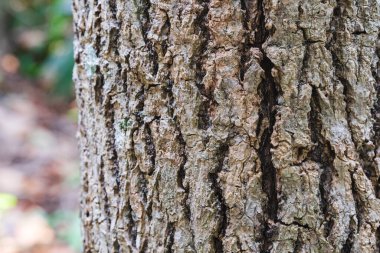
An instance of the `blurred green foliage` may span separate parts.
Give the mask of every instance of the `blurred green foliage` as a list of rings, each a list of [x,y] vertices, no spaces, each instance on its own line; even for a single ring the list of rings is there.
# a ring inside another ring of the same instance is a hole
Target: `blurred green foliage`
[[[57,233],[58,239],[64,242],[77,252],[80,252],[82,248],[82,244],[80,228],[80,220],[77,212],[68,211],[66,210],[60,210],[46,216],[50,225]]]
[[[72,73],[73,61],[71,0],[13,0],[5,1],[1,0],[1,7],[7,16],[7,27],[11,40],[12,53],[20,60],[20,73],[30,78],[42,80],[46,83],[49,90],[55,94],[68,98],[72,96]]]
[[[0,193],[0,215],[5,211],[6,211],[16,206],[17,202],[17,197],[11,194],[5,193]]]

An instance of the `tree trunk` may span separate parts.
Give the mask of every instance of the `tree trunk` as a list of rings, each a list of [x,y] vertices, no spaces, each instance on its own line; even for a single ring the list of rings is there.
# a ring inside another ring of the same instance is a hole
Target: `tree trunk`
[[[79,134],[82,163],[82,217],[84,236],[84,252],[281,252],[380,252],[380,155],[379,50],[380,2],[376,0],[282,0],[74,0],[75,38],[75,67],[74,76],[80,113]]]

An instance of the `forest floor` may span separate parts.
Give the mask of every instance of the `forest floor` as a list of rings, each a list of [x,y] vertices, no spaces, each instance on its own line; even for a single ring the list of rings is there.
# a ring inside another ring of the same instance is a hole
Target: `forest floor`
[[[12,87],[0,85],[0,253],[72,253],[79,252],[81,243],[78,213],[79,197],[79,171],[78,150],[75,137],[76,129],[76,112],[75,103],[58,106],[48,102],[50,97],[30,84],[22,84],[22,80],[12,80],[18,84]]]

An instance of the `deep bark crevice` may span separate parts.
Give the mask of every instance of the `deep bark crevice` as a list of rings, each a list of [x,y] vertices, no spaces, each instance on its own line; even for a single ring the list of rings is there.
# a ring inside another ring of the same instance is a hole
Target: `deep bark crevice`
[[[117,9],[117,5],[116,0],[108,0],[109,8],[112,14],[112,16],[116,21]]]
[[[150,200],[148,203],[148,181],[147,177],[149,177],[149,173],[147,174],[142,171],[138,163],[135,151],[135,144],[133,140],[133,136],[135,131],[146,131],[146,122],[144,122],[144,117],[143,113],[145,104],[145,90],[144,86],[140,86],[141,89],[134,94],[135,98],[138,102],[136,105],[132,114],[137,122],[138,126],[131,129],[131,136],[132,140],[131,145],[131,159],[129,162],[134,165],[131,166],[132,170],[137,170],[133,173],[138,173],[138,183],[139,191],[141,198],[141,200],[144,206],[144,210],[149,220],[153,219],[152,218],[152,204]]]
[[[355,211],[357,219],[357,223],[356,226],[357,230],[359,230],[360,225],[361,227],[362,220],[362,216],[365,211],[362,206],[366,204],[365,203],[361,203],[361,200],[359,195],[358,194],[358,190],[356,186],[355,185],[355,179],[354,175],[356,172],[355,170],[354,172],[350,172],[351,185],[351,189],[355,204]],[[354,229],[352,228],[351,227],[352,219],[351,217],[350,225],[350,229]],[[353,231],[353,233],[358,232],[358,231]]]
[[[350,172],[351,186],[351,190],[354,201],[355,207],[356,221],[351,217],[349,226],[350,230],[350,234],[349,234],[345,244],[346,246],[346,244],[351,247],[349,247],[351,250],[353,243],[353,238],[350,237],[354,236],[358,231],[361,226],[363,221],[362,216],[365,212],[363,205],[365,205],[365,203],[361,202],[360,196],[359,196],[357,187],[355,186],[355,182],[354,173],[356,172]]]
[[[271,71],[274,66],[272,62],[265,55],[261,65],[265,72],[265,78],[259,87],[262,99],[261,103],[259,125],[257,126],[261,128],[261,123],[264,117],[269,121],[269,125],[262,133],[258,155],[261,162],[262,178],[262,186],[263,190],[267,196],[268,201],[267,203],[266,212],[268,216],[268,220],[264,228],[263,235],[264,239],[263,243],[262,252],[267,252],[271,244],[272,231],[269,224],[270,221],[278,221],[277,215],[278,209],[277,182],[276,168],[274,166],[272,161],[271,144],[271,138],[276,118],[277,111],[276,108],[279,91],[275,83],[271,74]]]
[[[108,3],[109,9],[112,15],[113,22],[111,27],[109,31],[108,42],[108,50],[109,52],[113,52],[113,57],[115,57],[115,61],[119,60],[118,59],[119,53],[119,47],[120,42],[119,40],[121,35],[120,33],[121,29],[120,24],[117,19],[117,5],[116,0],[109,0]]]
[[[97,104],[101,106],[103,103],[103,91],[104,81],[104,77],[101,73],[100,68],[101,67],[97,66],[95,72],[95,77],[94,94],[94,99]]]
[[[191,220],[191,214],[190,207],[187,203],[189,195],[189,188],[184,183],[186,175],[186,171],[185,166],[188,160],[187,155],[186,147],[187,147],[186,143],[183,137],[179,121],[177,116],[175,116],[175,112],[174,107],[175,100],[172,89],[173,87],[173,81],[169,80],[166,85],[165,90],[168,95],[168,110],[169,116],[173,119],[177,133],[176,138],[181,147],[180,155],[182,160],[178,169],[177,174],[177,186],[185,191],[185,197],[182,204],[184,208],[185,213],[190,222]]]
[[[220,216],[217,235],[214,235],[213,239],[215,251],[217,253],[224,253],[223,242],[223,238],[225,234],[228,223],[228,210],[227,205],[225,201],[222,188],[219,183],[219,178],[218,174],[222,171],[225,160],[228,156],[229,150],[229,146],[226,144],[222,144],[219,149],[216,155],[218,160],[217,161],[217,165],[215,169],[209,174],[209,179],[212,185],[212,188],[216,197],[218,205],[218,215]]]
[[[98,177],[99,183],[101,189],[104,194],[103,197],[104,206],[105,219],[107,222],[108,230],[110,227],[111,221],[110,210],[109,199],[106,187],[106,185],[104,173],[105,166],[104,165],[104,157],[102,154],[101,159],[99,166],[99,173]]]
[[[209,113],[211,105],[211,100],[204,100],[199,108],[198,115],[198,129],[207,130],[212,125]]]
[[[93,27],[95,35],[95,43],[93,43],[94,48],[96,52],[96,55],[99,57],[101,49],[102,44],[101,41],[101,36],[102,30],[101,25],[103,21],[101,16],[102,8],[101,4],[97,4],[99,3],[96,1],[94,1],[94,11],[93,15],[94,15]]]
[[[119,198],[120,184],[120,178],[119,159],[115,145],[115,110],[114,106],[111,102],[111,97],[107,97],[105,102],[101,111],[102,115],[105,120],[104,125],[105,128],[109,129],[105,137],[105,153],[101,153],[101,159],[99,169],[99,183],[104,195],[103,201],[100,203],[104,203],[104,210],[106,218],[108,229],[111,229],[111,223],[112,215],[110,204],[110,198]],[[109,236],[113,241],[109,247],[113,247],[114,252],[119,252],[118,246],[119,244],[117,231],[113,231],[113,234]],[[105,173],[107,168],[111,170],[112,184],[112,188],[113,192],[108,193],[107,188],[110,184],[109,180],[105,178]],[[98,89],[99,92],[102,93],[102,85]],[[104,82],[103,77],[102,80]],[[103,103],[99,101],[99,103]]]
[[[115,108],[113,104],[111,104],[111,98],[108,98],[104,106],[104,117],[106,120],[105,125],[108,130],[109,128],[109,132],[107,134],[106,146],[109,147],[109,148],[107,153],[111,155],[110,156],[106,158],[111,162],[112,166],[111,167],[113,179],[115,180],[115,184],[113,186],[113,190],[116,197],[119,193],[120,187],[120,176],[119,159],[115,144]]]
[[[139,128],[144,125],[143,112],[145,104],[145,89],[142,85],[140,90],[136,92],[135,97],[138,102],[135,108],[134,107],[134,111],[132,114],[135,116],[136,120],[138,123]]]
[[[120,177],[119,160],[118,155],[114,145],[113,143],[113,147],[112,156],[111,158],[114,162],[114,166],[112,170],[112,175],[115,180],[115,185],[113,186],[113,190],[115,195],[118,195],[120,190]]]
[[[302,64],[299,75],[299,80],[300,80],[297,86],[298,91],[297,98],[300,95],[302,86],[306,83],[305,73],[306,73],[308,66],[309,57],[310,57],[309,52],[310,48],[309,44],[306,43],[305,47],[304,58],[303,56]],[[305,39],[305,34],[304,36],[304,41]]]
[[[181,203],[186,218],[188,220],[191,227],[191,210],[190,206],[188,202],[190,193],[189,188],[185,183],[186,173],[186,169],[185,167],[188,160],[187,153],[187,145],[183,137],[179,120],[175,113],[175,98],[173,92],[173,86],[174,84],[172,80],[168,79],[167,83],[164,89],[167,94],[168,98],[168,113],[174,122],[176,131],[176,139],[180,145],[180,150],[181,162],[177,171],[177,176],[176,178],[177,182],[177,186],[183,190],[184,190],[184,197]],[[192,244],[194,244],[194,233],[192,233]],[[194,248],[194,245],[191,246]],[[174,232],[173,235],[174,237]]]
[[[278,207],[276,185],[276,170],[272,162],[271,145],[271,138],[276,118],[277,111],[276,109],[279,92],[278,88],[275,83],[271,74],[271,71],[274,66],[272,62],[265,55],[261,65],[265,72],[265,80],[261,83],[259,87],[262,100],[261,102],[260,115],[267,118],[269,122],[269,126],[264,130],[260,141],[259,156],[262,165],[263,177],[263,183],[264,191],[267,193],[269,201],[268,213],[270,219],[277,220],[277,211]]]
[[[146,240],[143,240],[142,246],[140,251],[141,253],[146,252],[147,252],[148,244],[148,239],[144,239]]]
[[[186,148],[186,143],[183,138],[182,134],[179,130],[178,135],[177,139],[181,145],[181,152],[182,160],[180,166],[178,170],[177,177],[177,183],[180,188],[184,189],[187,194],[188,192],[188,186],[187,188],[184,184],[184,181],[186,174],[185,166],[187,161]]]
[[[272,238],[276,237],[278,234],[278,228],[271,223],[272,222],[267,221],[264,225],[262,235],[263,237],[261,246],[260,253],[270,253],[272,248]]]
[[[207,20],[209,9],[209,0],[201,2],[203,8],[200,12],[196,18],[194,22],[196,31],[199,36],[200,41],[197,47],[197,53],[192,60],[194,66],[195,72],[195,83],[198,90],[202,96],[202,100],[198,110],[198,129],[207,130],[211,126],[210,109],[214,102],[212,90],[206,90],[203,80],[206,73],[204,67],[205,61],[207,57],[208,44],[210,40],[210,32],[208,26],[208,18]]]
[[[308,224],[301,224],[300,222],[296,221],[294,221],[290,223],[286,223],[281,220],[278,220],[276,221],[282,225],[287,226],[296,226],[300,228],[309,230],[310,228]]]
[[[169,80],[166,85],[165,90],[168,95],[168,112],[169,116],[173,119],[177,133],[176,138],[179,143],[181,147],[181,154],[182,160],[179,168],[177,174],[177,181],[178,187],[179,187],[185,190],[188,195],[188,190],[185,186],[184,184],[184,180],[186,175],[185,166],[187,161],[186,148],[186,143],[183,137],[180,126],[177,116],[174,115],[174,110],[175,104],[174,97],[172,89],[173,87],[173,81]]]
[[[265,1],[261,0],[257,0],[257,11],[258,11],[255,22],[257,25],[254,31],[255,36],[254,39],[253,46],[259,48],[263,56],[260,66],[264,71],[264,79],[258,87],[261,98],[258,123],[256,131],[257,136],[261,133],[258,155],[261,163],[262,179],[262,188],[267,197],[267,201],[266,212],[268,217],[263,227],[263,241],[261,245],[261,252],[269,252],[271,247],[273,237],[276,232],[270,222],[277,222],[278,205],[277,186],[277,173],[272,161],[272,155],[271,150],[272,146],[271,142],[271,138],[276,120],[277,108],[278,102],[277,100],[281,92],[281,88],[276,84],[272,74],[272,70],[275,66],[267,56],[263,48],[263,44],[267,41],[271,31],[268,31],[265,26],[266,19],[265,14]],[[264,129],[262,130],[264,118],[268,121],[269,125]]]
[[[378,252],[380,252],[380,226],[377,227],[379,228],[377,228],[375,236],[376,236],[376,244]]]
[[[132,146],[131,151],[131,160],[129,161],[132,165],[133,170],[137,171],[133,173],[138,173],[138,182],[139,192],[146,211],[150,211],[150,204],[147,205],[148,201],[147,196],[148,193],[147,184],[148,183],[145,177],[146,176],[141,170],[139,166],[135,151],[135,144],[133,140],[133,136],[135,131],[142,131],[144,128],[144,120],[142,116],[145,104],[145,91],[144,86],[141,86],[141,90],[140,90],[135,94],[135,98],[136,98],[138,102],[133,113],[138,124],[139,125],[131,130],[131,136],[132,140],[131,145]],[[148,212],[149,220],[151,217]]]
[[[119,240],[115,240],[113,243],[113,252],[115,253],[119,253],[120,251],[120,245],[118,241]]]
[[[301,237],[301,231],[298,231],[297,239],[296,240],[294,244],[294,248],[293,253],[298,253],[302,252],[302,245],[303,245]]]
[[[258,48],[262,49],[262,46],[269,36],[270,34],[274,32],[275,31],[268,31],[265,26],[266,21],[265,20],[265,0],[257,0],[257,10],[258,12],[256,16],[255,24],[258,24],[255,28],[254,47],[258,47]]]
[[[120,36],[121,38],[120,31],[120,25],[118,22],[116,27],[112,27],[109,32],[109,43],[108,41],[109,47],[109,51],[114,53],[114,57],[117,59],[120,53],[119,52]]]
[[[135,217],[134,217],[132,208],[131,207],[130,200],[128,197],[125,207],[124,212],[121,213],[123,213],[125,212],[126,221],[128,234],[130,236],[132,247],[136,247],[137,233],[137,226]]]
[[[329,202],[329,195],[334,165],[335,153],[329,142],[323,137],[322,132],[322,122],[320,117],[321,109],[319,101],[319,97],[317,88],[313,86],[312,89],[312,94],[310,104],[311,109],[309,113],[309,128],[311,132],[311,139],[314,146],[311,150],[309,155],[311,159],[319,164],[322,171],[320,177],[319,182],[320,204],[320,208],[323,214],[325,223],[324,230],[324,235],[326,239],[329,235],[334,222],[331,217],[329,210],[330,203]]]
[[[173,253],[173,248],[172,248],[174,244],[174,236],[176,228],[174,224],[175,223],[169,222],[166,229],[166,237],[167,239],[165,253]]]
[[[167,13],[168,12],[165,12],[166,16],[166,19],[161,31],[161,35],[162,35],[164,39],[161,43],[161,50],[163,58],[166,55],[168,47],[169,47],[169,41],[171,28],[171,24],[170,19]]]
[[[357,231],[356,230],[356,223],[353,219],[353,217],[351,217],[350,222],[350,231],[343,246],[341,250],[341,253],[351,253],[354,243],[354,237]]]
[[[147,148],[147,151],[146,151],[151,163],[152,168],[149,171],[148,175],[152,175],[155,169],[156,161],[156,149],[153,138],[150,126],[147,122],[145,125],[145,132],[144,130],[145,136],[145,140]]]
[[[239,75],[240,82],[244,81],[245,74],[248,68],[249,68],[248,64],[250,59],[249,53],[249,49],[250,49],[252,45],[250,43],[250,38],[251,29],[248,24],[249,24],[249,19],[251,18],[248,11],[247,6],[246,0],[240,0],[240,5],[243,15],[242,21],[242,25],[244,30],[244,42],[240,51],[241,51],[240,65],[239,67],[240,71]]]
[[[136,13],[141,27],[141,34],[145,43],[147,49],[149,54],[149,59],[151,63],[151,71],[153,76],[156,76],[158,72],[159,66],[159,59],[157,51],[155,49],[153,42],[148,38],[148,34],[152,24],[151,23],[150,13],[149,12],[152,4],[151,4],[150,0],[133,0],[135,5],[137,9]]]
[[[376,148],[380,146],[380,71],[380,47],[376,47],[376,53],[377,61],[372,70],[372,74],[375,80],[374,88],[375,88],[376,99],[374,103],[373,107],[371,111],[372,117],[374,119],[373,126],[373,144]],[[375,186],[375,190],[377,198],[380,198],[380,175],[378,175]],[[376,166],[376,163],[374,159],[378,156],[375,153],[374,156],[370,158],[372,162],[372,166]],[[378,41],[380,41],[380,34],[378,34]],[[379,249],[380,251],[380,246]]]

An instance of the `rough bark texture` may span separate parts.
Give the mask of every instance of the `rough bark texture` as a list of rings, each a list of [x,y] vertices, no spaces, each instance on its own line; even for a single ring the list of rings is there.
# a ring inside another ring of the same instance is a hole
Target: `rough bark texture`
[[[380,195],[379,68],[379,20],[380,4],[377,0],[146,0],[74,0],[75,39],[75,67],[74,76],[80,113],[79,134],[82,157],[82,214],[85,252],[282,252],[380,252]]]

